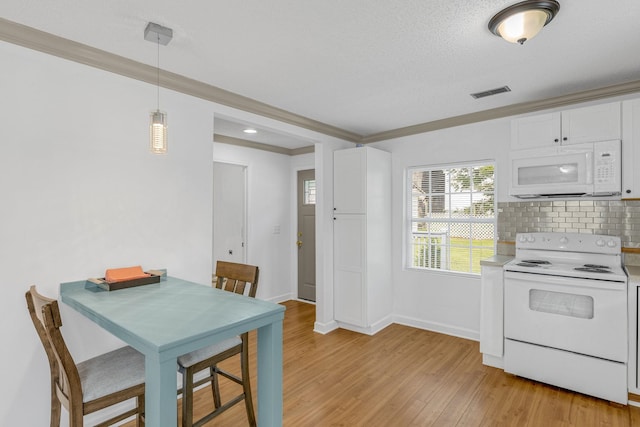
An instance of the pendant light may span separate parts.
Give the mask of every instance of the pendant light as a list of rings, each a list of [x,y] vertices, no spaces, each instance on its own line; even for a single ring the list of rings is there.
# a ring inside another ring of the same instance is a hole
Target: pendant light
[[[527,0],[508,7],[493,16],[489,22],[488,27],[492,33],[512,43],[517,43],[521,44],[537,35],[541,29],[553,19],[560,9],[560,4],[554,0],[543,1]]]
[[[160,110],[159,94],[160,90],[160,45],[167,45],[172,38],[173,33],[171,29],[154,23],[149,22],[144,32],[144,39],[150,41],[157,43],[157,109],[150,114],[150,149],[152,153],[159,154],[166,154],[168,147],[168,140],[167,117],[166,113]]]

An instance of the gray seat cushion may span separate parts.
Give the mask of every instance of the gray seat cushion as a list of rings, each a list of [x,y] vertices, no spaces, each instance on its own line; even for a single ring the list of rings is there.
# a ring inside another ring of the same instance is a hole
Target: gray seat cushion
[[[136,385],[144,384],[145,380],[145,362],[144,355],[140,353],[131,347],[127,346],[87,360],[78,364],[77,366],[83,390],[83,401],[87,402]]]
[[[207,359],[242,343],[241,338],[238,336],[231,338],[204,348],[196,350],[178,358],[178,362],[179,368],[187,368],[203,360]]]

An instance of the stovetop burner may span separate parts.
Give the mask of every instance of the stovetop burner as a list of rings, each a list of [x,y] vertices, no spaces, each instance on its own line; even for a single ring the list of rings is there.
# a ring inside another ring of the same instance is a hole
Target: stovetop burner
[[[609,269],[612,267],[602,265],[594,264],[584,264],[583,268],[584,267],[598,269]]]
[[[612,273],[612,271],[608,269],[608,267],[599,266],[602,268],[587,266],[589,265],[586,265],[582,267],[577,267],[573,269],[577,271],[582,271],[596,273]]]
[[[540,267],[540,264],[538,263],[532,263],[527,261],[523,261],[516,264],[516,265],[524,267]]]
[[[521,258],[514,259],[506,269],[512,271],[527,272],[534,274],[539,274],[555,276],[563,276],[569,278],[587,278],[611,281],[621,281],[625,279],[626,275],[623,269],[611,264],[607,264],[594,257],[590,259],[580,259],[574,256],[565,256],[559,252],[554,252],[549,255],[557,258],[548,259],[540,256],[544,254],[527,254]]]

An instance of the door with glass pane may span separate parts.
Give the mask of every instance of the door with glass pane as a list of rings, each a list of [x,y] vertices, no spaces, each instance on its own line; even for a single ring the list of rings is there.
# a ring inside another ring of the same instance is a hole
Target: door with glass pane
[[[301,299],[316,301],[315,262],[315,215],[316,191],[315,170],[304,170],[298,172],[297,185],[298,223],[297,239],[296,243],[298,250],[298,297]]]

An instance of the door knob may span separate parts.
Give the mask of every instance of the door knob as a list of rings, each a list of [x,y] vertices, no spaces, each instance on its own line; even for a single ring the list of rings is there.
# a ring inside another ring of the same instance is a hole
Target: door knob
[[[299,249],[300,248],[302,247],[302,241],[300,240],[299,239],[296,243]]]

